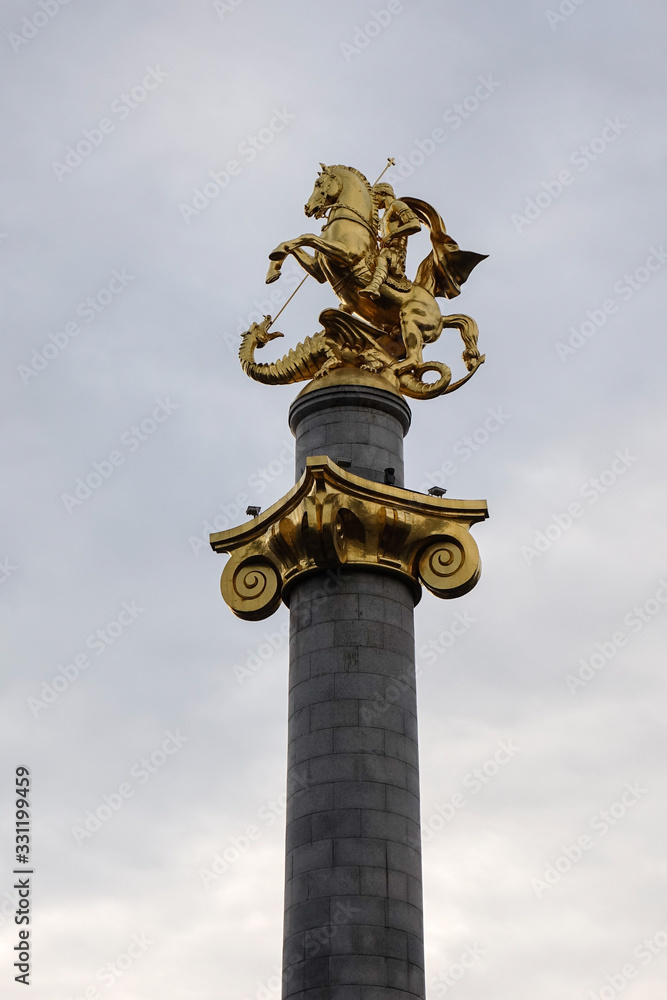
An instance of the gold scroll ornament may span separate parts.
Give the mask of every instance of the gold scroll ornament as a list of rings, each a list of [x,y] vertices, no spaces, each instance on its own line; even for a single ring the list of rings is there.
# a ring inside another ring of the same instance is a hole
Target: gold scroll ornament
[[[457,598],[472,589],[479,578],[481,566],[478,548],[469,530],[472,524],[489,517],[485,501],[449,500],[382,484],[346,472],[325,456],[308,457],[304,474],[290,492],[259,516],[241,526],[211,535],[210,543],[215,552],[231,554],[221,578],[221,592],[226,603],[239,618],[255,621],[272,616],[282,601],[289,606],[290,592],[296,581],[313,572],[357,567],[393,573],[406,581],[414,591],[415,603],[420,599],[422,585],[440,598]]]

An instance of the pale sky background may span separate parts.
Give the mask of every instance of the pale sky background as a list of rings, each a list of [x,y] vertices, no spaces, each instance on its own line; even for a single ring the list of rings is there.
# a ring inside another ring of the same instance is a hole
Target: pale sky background
[[[271,290],[262,283],[275,243],[313,228],[302,214],[320,162],[355,165],[373,181],[389,156],[404,157],[396,192],[432,201],[461,247],[490,255],[446,310],[475,316],[487,362],[463,390],[432,402],[412,402],[413,426],[406,440],[407,486],[427,488],[449,461],[448,496],[488,500],[491,519],[473,529],[484,560],[481,582],[469,596],[447,604],[426,593],[417,611],[423,828],[458,792],[466,803],[424,843],[427,996],[472,1000],[665,999],[667,975],[665,648],[667,560],[665,541],[665,288],[667,269],[664,181],[665,7],[657,0],[564,2],[533,0],[445,2],[411,0],[375,4],[297,0],[90,2],[7,0],[1,14],[4,194],[0,216],[4,324],[2,377],[4,485],[0,539],[3,662],[2,745],[1,996],[25,996],[12,971],[13,769],[26,764],[32,773],[34,851],[32,1000],[95,996],[108,1000],[273,1000],[281,953],[287,701],[286,608],[257,625],[236,620],[220,599],[218,582],[224,563],[201,539],[240,520],[234,508],[276,501],[294,483],[287,410],[299,387],[268,388],[248,381],[236,361],[237,333],[272,291],[287,295],[296,266]],[[279,321],[286,338],[266,350],[272,359],[316,329],[319,309],[337,304],[330,289],[309,282]],[[207,888],[200,875],[254,823],[262,834]],[[241,169],[196,216],[180,208],[232,159]],[[118,465],[77,505],[63,498],[113,453]],[[458,612],[475,621],[448,649],[435,655],[422,647],[446,632]],[[106,798],[123,804],[89,837],[76,832]],[[459,336],[448,331],[426,356],[459,365]],[[453,987],[445,982],[467,948],[480,957]],[[520,749],[501,768],[489,764],[502,741]],[[99,143],[69,161],[85,130]],[[251,162],[247,137],[260,134],[264,145]],[[483,429],[491,409],[504,415],[491,434]],[[470,774],[486,764],[489,780],[477,786]]]

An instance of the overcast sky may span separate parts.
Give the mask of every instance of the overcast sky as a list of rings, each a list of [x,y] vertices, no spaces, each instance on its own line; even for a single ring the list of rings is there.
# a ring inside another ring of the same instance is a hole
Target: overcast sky
[[[237,524],[248,502],[268,506],[294,483],[287,411],[298,387],[265,387],[247,380],[235,359],[239,331],[295,285],[296,264],[271,289],[264,285],[269,250],[312,227],[302,213],[321,161],[353,165],[373,180],[393,155],[397,193],[431,201],[462,248],[488,254],[448,310],[476,318],[486,363],[460,393],[412,405],[414,423],[406,440],[406,485],[423,489],[445,477],[450,497],[488,499],[491,520],[474,528],[484,566],[475,591],[450,604],[426,594],[416,610],[428,999],[493,1000],[664,1000],[667,965],[664,648],[666,624],[664,295],[667,271],[664,183],[665,9],[657,0],[516,0],[479,2],[310,0],[119,0],[115,3],[5,0],[1,17],[4,190],[0,221],[3,293],[1,582],[2,642],[2,996],[25,995],[13,979],[13,785],[16,766],[31,770],[33,825],[33,1000],[211,1000],[277,1000],[275,972],[281,958],[287,693],[286,608],[256,625],[236,620],[219,597],[223,560],[206,545],[207,532]],[[278,322],[286,339],[270,346],[272,359],[318,329],[319,309],[337,304],[332,291],[310,280]],[[462,371],[457,332],[448,330],[426,355]],[[225,854],[228,869],[210,878],[214,856]],[[468,625],[453,641],[449,628],[458,613]],[[420,235],[410,253],[413,269],[426,247]]]

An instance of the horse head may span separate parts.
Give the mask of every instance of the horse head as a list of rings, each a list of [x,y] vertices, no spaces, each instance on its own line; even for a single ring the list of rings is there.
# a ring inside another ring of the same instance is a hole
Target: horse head
[[[342,189],[342,179],[337,176],[324,164],[320,163],[322,169],[315,183],[312,194],[304,207],[304,211],[307,217],[321,218],[332,205],[336,203]]]

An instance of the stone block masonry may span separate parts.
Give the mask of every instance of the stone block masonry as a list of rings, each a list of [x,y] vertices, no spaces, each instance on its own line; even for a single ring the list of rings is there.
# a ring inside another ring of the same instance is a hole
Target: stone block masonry
[[[336,591],[325,595],[319,573],[296,584],[290,600],[291,630],[289,712],[289,762],[287,815],[283,993],[285,1000],[423,1000],[424,979],[420,820],[412,592],[400,579],[366,570],[343,571]]]
[[[283,963],[283,1000],[424,1000],[424,967],[420,820],[413,615],[414,593],[404,581],[384,572],[349,566],[341,570],[334,588],[324,586],[327,578],[318,572],[297,582],[290,596],[290,653],[285,917]],[[341,385],[303,394],[293,403],[289,422],[296,439],[296,479],[303,473],[307,456],[326,454],[334,461],[347,459],[351,473],[383,483],[387,467],[394,470],[396,485],[403,485],[403,439],[411,420],[410,409],[401,397],[370,385]]]
[[[349,471],[356,475],[379,482],[384,482],[385,468],[395,468],[395,485],[403,486],[403,438],[409,429],[411,418],[410,410],[404,400],[389,392],[369,386],[342,386],[335,388],[320,389],[297,398],[290,411],[290,426],[296,437],[296,480],[303,474],[307,457],[326,454],[335,462],[342,457],[352,461]]]

